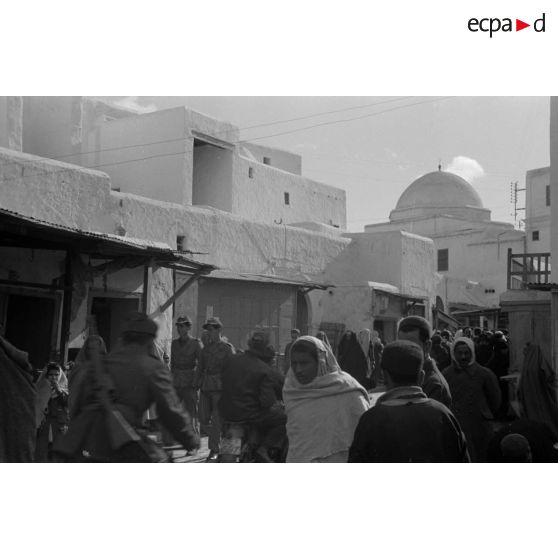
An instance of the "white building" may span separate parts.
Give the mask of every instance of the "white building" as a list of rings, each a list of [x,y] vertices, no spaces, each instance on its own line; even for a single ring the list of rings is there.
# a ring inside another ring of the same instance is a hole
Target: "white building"
[[[550,167],[528,170],[526,174],[525,211],[525,228],[527,243],[527,253],[537,253],[550,252],[551,236],[550,226],[551,220]]]
[[[525,233],[514,229],[512,224],[491,220],[491,212],[484,207],[478,194],[466,180],[454,174],[440,170],[426,174],[414,181],[401,195],[395,208],[390,214],[389,222],[365,226],[366,232],[405,231],[433,239],[437,271],[439,275],[437,307],[448,310],[465,323],[494,327],[499,305],[499,295],[507,289],[507,270],[508,248],[515,253],[524,252]]]
[[[110,346],[116,341],[127,313],[137,309],[160,314],[159,343],[168,349],[173,333],[173,317],[187,313],[194,321],[196,334],[208,316],[218,315],[224,323],[224,334],[237,346],[244,346],[248,333],[255,327],[269,328],[276,349],[285,347],[292,326],[310,334],[325,328],[335,342],[343,328],[380,327],[390,340],[395,320],[409,312],[429,315],[435,294],[433,290],[434,264],[432,240],[400,233],[345,235],[345,191],[301,177],[300,156],[239,141],[239,128],[182,107],[146,114],[135,114],[93,99],[78,97],[24,98],[1,98],[0,111],[0,231],[7,240],[0,248],[0,319],[5,324],[8,338],[30,353],[37,366],[57,350],[62,354],[80,347],[87,331],[87,315],[95,314],[101,333]],[[35,326],[32,338],[28,335],[28,324]]]

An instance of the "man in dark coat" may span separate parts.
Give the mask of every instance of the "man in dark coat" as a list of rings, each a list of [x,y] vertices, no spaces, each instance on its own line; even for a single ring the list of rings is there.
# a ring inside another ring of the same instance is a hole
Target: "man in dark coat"
[[[424,381],[422,388],[427,397],[434,399],[445,405],[446,407],[451,408],[452,401],[452,397],[449,385],[444,377],[438,369],[435,362],[430,356],[432,330],[431,326],[427,320],[419,316],[408,316],[399,321],[397,336],[399,340],[408,340],[417,344],[422,348],[424,355]]]
[[[32,462],[35,450],[36,430],[36,418],[35,403],[36,393],[33,381],[33,372],[26,353],[16,348],[0,335],[0,462]]]
[[[168,367],[159,359],[153,355],[153,346],[158,328],[156,322],[144,315],[138,313],[128,323],[122,337],[122,344],[105,356],[103,366],[107,391],[111,393],[112,404],[121,414],[127,422],[142,438],[141,444],[126,446],[110,455],[102,455],[100,460],[116,462],[157,461],[162,455],[143,432],[142,420],[145,412],[155,403],[159,421],[181,445],[188,450],[199,449],[199,438],[192,426],[190,418],[182,409],[172,383],[172,378]],[[72,439],[72,422],[80,420],[80,414],[87,410],[95,395],[95,374],[89,373],[76,395],[75,408],[75,416],[72,420],[66,439],[68,444]]]
[[[349,453],[349,462],[469,462],[465,437],[457,421],[448,408],[437,401],[428,398],[420,386],[424,375],[423,366],[424,351],[412,341],[396,341],[385,346],[382,357],[381,364],[389,391],[380,397],[374,406],[363,414],[359,421]]]
[[[248,348],[244,353],[232,356],[222,375],[222,390],[220,402],[220,414],[223,421],[232,422],[250,423],[256,427],[260,433],[262,440],[260,445],[259,452],[265,459],[269,459],[269,452],[279,452],[286,438],[286,416],[282,407],[277,399],[273,371],[265,361],[268,356],[269,338],[264,332],[255,332],[251,337],[248,343]]]
[[[461,337],[456,339],[452,348],[453,365],[445,369],[444,373],[451,390],[453,400],[452,409],[466,436],[473,461],[480,462],[485,461],[488,443],[493,434],[493,419],[501,403],[501,395],[497,379],[492,371],[476,363],[475,359],[474,344],[471,338]]]

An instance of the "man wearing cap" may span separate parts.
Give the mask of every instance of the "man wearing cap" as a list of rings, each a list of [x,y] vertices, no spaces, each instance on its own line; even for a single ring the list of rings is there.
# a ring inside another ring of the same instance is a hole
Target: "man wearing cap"
[[[182,409],[173,385],[169,369],[161,360],[154,355],[153,348],[158,328],[157,323],[144,314],[136,313],[128,322],[122,335],[120,346],[105,356],[103,367],[108,377],[107,381],[114,405],[124,418],[138,433],[142,439],[141,445],[125,446],[111,457],[110,461],[123,462],[154,461],[162,459],[163,454],[147,436],[142,427],[142,417],[152,404],[156,404],[159,421],[186,450],[194,450],[199,448],[199,437],[193,429],[189,416]],[[82,384],[82,393],[76,394],[76,418],[88,403],[88,393],[86,384]]]
[[[291,340],[285,347],[283,364],[282,368],[285,375],[290,367],[290,354],[291,348],[295,341],[299,338],[301,333],[299,329],[293,328],[295,329],[291,329],[290,336],[291,334]]]
[[[466,440],[456,419],[447,407],[435,400],[428,398],[420,386],[424,375],[423,364],[424,352],[415,342],[402,340],[386,344],[381,359],[381,364],[388,391],[378,399],[374,407],[365,412],[360,418],[349,453],[349,462],[469,462]]]
[[[203,346],[200,340],[191,336],[190,333],[192,325],[192,320],[187,316],[182,316],[177,318],[176,325],[179,337],[171,342],[171,361],[170,365],[175,389],[179,398],[192,420],[195,429],[197,430],[198,412],[198,395],[196,387],[194,385],[196,381],[196,372],[201,356]]]
[[[234,353],[234,347],[222,338],[221,333],[223,325],[218,317],[212,317],[207,319],[203,327],[206,332],[207,343],[205,343],[201,354],[196,381],[195,385],[200,387],[200,401],[199,416],[202,428],[208,435],[208,445],[210,452],[207,460],[211,460],[218,456],[221,430],[221,423],[219,411],[219,401],[222,390],[222,372],[228,366],[230,358]]]
[[[257,429],[260,435],[259,455],[266,461],[278,458],[286,440],[286,415],[276,395],[276,388],[274,380],[274,371],[266,362],[269,358],[269,352],[275,353],[270,344],[269,335],[261,331],[255,331],[248,341],[248,349],[243,353],[232,356],[222,378],[223,389],[220,401],[220,412],[223,421],[249,423]]]
[[[398,325],[397,338],[400,340],[408,340],[414,342],[422,348],[424,355],[424,381],[422,388],[427,397],[439,401],[451,409],[452,399],[450,389],[448,383],[444,377],[439,371],[435,362],[430,356],[432,331],[431,326],[427,320],[419,316],[407,316],[399,321]]]

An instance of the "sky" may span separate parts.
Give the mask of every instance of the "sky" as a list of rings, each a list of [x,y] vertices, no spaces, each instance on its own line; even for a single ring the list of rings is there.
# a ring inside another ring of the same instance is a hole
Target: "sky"
[[[239,97],[138,97],[109,97],[114,102],[146,112],[183,105],[216,118],[229,121],[241,128],[241,139],[291,151],[302,156],[302,172],[304,176],[344,189],[347,194],[347,229],[353,232],[362,231],[365,224],[387,221],[401,194],[414,179],[438,168],[456,173],[469,181],[479,193],[485,207],[491,210],[493,220],[514,222],[513,207],[510,201],[510,183],[518,181],[518,188],[524,188],[526,170],[549,166],[549,97],[420,97],[416,96],[382,97]],[[524,207],[523,193],[519,192],[518,208]],[[519,212],[517,225],[523,216],[525,212]]]

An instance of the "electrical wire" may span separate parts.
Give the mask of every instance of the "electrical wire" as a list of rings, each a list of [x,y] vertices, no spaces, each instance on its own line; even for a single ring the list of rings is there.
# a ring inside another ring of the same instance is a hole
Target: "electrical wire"
[[[272,138],[297,132],[329,125],[354,121],[381,115],[390,112],[419,105],[451,99],[451,95],[446,97],[442,97],[435,99],[430,99],[426,101],[421,101],[387,109],[377,112],[346,119],[331,121],[308,126],[274,134],[263,136],[259,136],[254,138],[250,138],[239,143],[247,143],[255,140]]]

